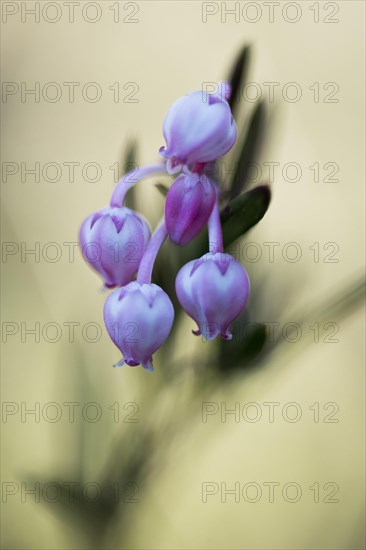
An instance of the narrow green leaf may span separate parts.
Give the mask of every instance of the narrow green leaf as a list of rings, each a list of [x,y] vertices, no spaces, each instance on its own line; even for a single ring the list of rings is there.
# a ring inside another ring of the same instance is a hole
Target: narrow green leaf
[[[267,211],[271,197],[271,193],[268,186],[263,185],[247,192],[232,200],[225,209],[221,212],[221,218],[223,233],[225,247],[229,245],[244,234],[261,220]]]
[[[236,113],[239,104],[241,91],[246,81],[250,62],[251,52],[250,46],[244,46],[235,60],[230,72],[228,80],[231,86],[232,90],[231,96],[229,100],[229,104],[231,108],[233,115]]]
[[[130,141],[124,154],[121,168],[121,172],[120,176],[121,176],[131,170],[135,167],[137,166],[137,143],[134,141]]]
[[[260,151],[263,139],[264,132],[265,110],[265,106],[263,102],[259,102],[250,119],[247,131],[245,134],[240,147],[239,148],[239,155],[234,161],[234,165],[236,168],[235,173],[232,178],[230,186],[231,192],[231,198],[238,196],[244,187],[248,180],[248,174],[251,166],[256,160]]]
[[[120,169],[119,177],[121,177],[125,174],[137,167],[137,143],[132,140],[127,144],[127,147],[122,156],[122,163]],[[128,208],[135,209],[136,198],[135,191],[135,185],[127,192],[125,200],[125,204]]]
[[[156,187],[164,197],[166,197],[169,190],[169,188],[167,186],[160,182],[159,182],[155,184]]]

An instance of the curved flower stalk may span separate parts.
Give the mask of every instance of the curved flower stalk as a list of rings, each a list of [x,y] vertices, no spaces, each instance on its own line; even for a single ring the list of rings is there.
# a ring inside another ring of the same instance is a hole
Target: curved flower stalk
[[[105,301],[104,316],[107,332],[124,357],[117,365],[142,366],[148,371],[152,370],[152,356],[169,336],[174,321],[174,310],[170,298],[162,288],[152,282],[152,271],[157,254],[167,235],[174,244],[185,246],[208,225],[209,239],[209,253],[196,260],[191,261],[181,268],[176,279],[176,292],[181,306],[197,323],[198,329],[194,334],[202,334],[208,341],[220,334],[225,339],[231,339],[231,323],[241,312],[247,303],[249,292],[249,278],[241,264],[224,252],[218,200],[219,194],[218,185],[211,174],[213,163],[234,145],[237,132],[228,101],[230,92],[223,95],[196,91],[177,100],[168,112],[163,125],[166,146],[160,149],[163,162],[139,168],[123,176],[114,189],[109,206],[89,216],[81,226],[80,241],[84,249],[96,243],[102,254],[94,260],[86,259],[103,278],[107,287],[118,286]],[[166,196],[164,217],[151,238],[149,226],[142,216],[123,206],[127,191],[142,179],[157,173],[177,174]],[[116,250],[128,250],[131,245],[134,250],[133,263],[120,256],[116,259]]]
[[[119,207],[123,205],[127,191],[135,185],[142,179],[151,175],[161,173],[159,174],[165,173],[165,163],[160,163],[146,166],[135,169],[126,174],[118,181],[116,185],[113,193],[111,197],[110,204],[113,207]]]

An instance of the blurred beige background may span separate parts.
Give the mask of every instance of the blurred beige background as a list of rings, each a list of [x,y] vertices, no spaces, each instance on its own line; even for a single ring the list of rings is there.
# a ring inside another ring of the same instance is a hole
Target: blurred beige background
[[[235,3],[211,2],[209,8],[198,1],[97,2],[85,12],[90,20],[100,9],[101,19],[93,24],[82,19],[83,1],[75,8],[75,21],[70,23],[66,2],[53,2],[38,23],[23,13],[21,3],[33,9],[35,2],[2,2],[2,81],[30,87],[56,81],[64,92],[59,102],[35,101],[29,95],[24,103],[19,92],[2,98],[2,163],[15,163],[20,172],[2,179],[2,241],[31,248],[57,242],[63,254],[55,263],[28,256],[23,263],[20,252],[2,259],[2,320],[19,328],[18,333],[7,337],[2,349],[2,401],[31,407],[35,404],[96,401],[105,412],[100,423],[68,422],[64,415],[59,422],[36,421],[30,416],[22,423],[20,413],[5,417],[2,427],[2,481],[19,483],[28,479],[52,479],[56,472],[72,481],[80,451],[80,427],[86,425],[85,479],[96,481],[119,430],[134,430],[134,424],[114,423],[108,407],[114,403],[138,402],[140,425],[154,424],[162,447],[161,464],[151,484],[140,490],[140,502],[128,509],[130,529],[114,527],[108,545],[117,548],[282,548],[363,548],[364,452],[364,317],[360,309],[339,323],[338,344],[313,343],[311,330],[305,333],[309,346],[288,344],[272,357],[269,366],[237,380],[220,391],[206,394],[204,401],[233,403],[264,402],[299,403],[303,412],[300,422],[248,422],[220,422],[219,414],[203,424],[199,407],[170,445],[164,436],[164,418],[177,414],[178,419],[190,405],[188,388],[196,383],[192,374],[177,387],[167,387],[155,419],[149,415],[159,383],[159,360],[153,377],[139,369],[112,369],[120,354],[104,334],[95,344],[84,340],[81,328],[89,322],[102,324],[103,295],[97,292],[99,281],[75,251],[75,260],[71,263],[66,243],[76,242],[78,227],[86,215],[108,203],[114,180],[110,167],[121,159],[121,150],[131,137],[138,139],[140,162],[154,162],[163,140],[160,125],[173,100],[207,82],[223,80],[234,55],[245,42],[254,46],[250,80],[257,82],[265,92],[264,82],[279,82],[272,111],[273,128],[263,161],[300,164],[303,173],[300,182],[290,183],[277,171],[273,187],[273,202],[265,218],[249,237],[255,242],[298,242],[304,254],[299,263],[285,263],[279,254],[274,263],[260,262],[274,282],[266,299],[277,293],[277,282],[286,276],[296,289],[295,300],[285,305],[289,318],[302,308],[315,306],[362,273],[364,262],[364,56],[365,4],[361,1],[315,2],[300,1],[301,17],[295,24],[284,20],[282,11],[287,2],[280,2],[271,24],[267,3],[253,2],[263,12],[255,24],[229,16],[222,22],[223,9]],[[76,528],[30,497],[23,504],[19,493],[5,500],[2,516],[3,548],[85,548],[90,542]],[[224,504],[216,494],[202,502],[202,483],[271,483],[297,482],[304,496],[292,505],[278,496],[272,504],[264,496],[258,503],[236,502],[231,495]],[[164,203],[151,182],[145,181],[138,189],[138,208],[155,225]],[[38,161],[41,167],[52,161],[63,167],[61,180],[53,183],[27,175],[21,182],[21,162],[31,166]],[[51,322],[63,327],[59,342],[53,343],[27,336],[22,343],[21,322],[30,328],[37,322],[43,327]],[[333,482],[339,486],[338,503],[315,503],[309,485]],[[318,241],[321,248],[330,241],[339,245],[338,263],[315,263],[309,247]],[[317,162],[339,164],[338,183],[315,182],[310,166]],[[338,404],[337,423],[314,422],[310,407],[314,402]],[[191,336],[192,322],[187,319],[172,362],[183,355],[187,347],[202,353],[202,344]],[[336,82],[338,103],[315,102],[311,85],[320,82],[320,98],[324,98],[323,84]],[[280,91],[290,81],[300,85],[303,97],[295,104],[283,100]],[[83,179],[82,167],[91,161],[101,166],[103,176],[95,184]],[[103,94],[95,104],[84,100],[80,91],[89,82],[97,82]],[[122,89],[130,82],[138,84],[137,103],[122,102],[133,88]],[[74,104],[68,101],[65,82],[77,82]],[[75,181],[70,183],[65,163],[76,162]],[[69,343],[66,323],[76,322],[75,341]],[[119,81],[120,101],[115,103],[111,87]],[[326,24],[334,7],[339,22]],[[201,21],[204,8],[217,12]],[[53,24],[46,21],[59,12],[62,18]],[[249,265],[252,279],[256,277],[256,264]],[[320,21],[313,22],[318,7]],[[113,21],[119,8],[119,24]],[[248,2],[237,2],[242,10]]]

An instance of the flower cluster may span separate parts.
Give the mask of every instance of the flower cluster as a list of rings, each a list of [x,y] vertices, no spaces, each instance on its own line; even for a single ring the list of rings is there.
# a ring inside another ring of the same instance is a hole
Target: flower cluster
[[[208,341],[219,335],[228,340],[232,338],[230,330],[233,321],[245,307],[249,293],[249,281],[246,269],[233,257],[224,253],[218,201],[219,197],[218,184],[209,173],[210,164],[229,151],[236,141],[237,129],[228,103],[229,93],[223,94],[196,91],[177,100],[168,111],[163,124],[163,132],[166,143],[159,151],[164,161],[158,164],[139,168],[132,179],[128,173],[117,184],[111,198],[110,205],[88,216],[81,226],[80,243],[82,247],[96,247],[96,254],[87,260],[103,279],[105,287],[115,289],[105,301],[104,320],[110,337],[123,354],[123,359],[115,365],[143,366],[147,370],[152,371],[152,354],[167,340],[173,324],[174,310],[170,299],[164,290],[151,281],[154,262],[160,248],[167,236],[176,245],[187,245],[207,224],[209,236],[209,252],[201,258],[191,261],[182,267],[176,276],[176,294],[181,305],[188,315],[196,321],[198,328],[195,334],[202,334]],[[130,187],[143,178],[153,173],[167,173],[177,175],[166,196],[164,216],[152,236],[147,222],[142,216],[123,205],[126,193]],[[229,91],[227,83],[224,90]]]

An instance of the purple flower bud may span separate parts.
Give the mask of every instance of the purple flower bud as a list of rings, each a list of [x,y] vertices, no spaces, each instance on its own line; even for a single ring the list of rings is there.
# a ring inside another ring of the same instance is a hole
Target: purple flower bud
[[[201,91],[195,91],[175,101],[166,116],[163,125],[163,133],[167,146],[160,149],[161,156],[170,160],[170,168],[173,172],[179,170],[182,164],[197,163],[204,163],[216,160],[230,150],[236,141],[237,130],[228,102],[219,94],[211,94]]]
[[[151,234],[149,226],[143,217],[126,207],[107,207],[90,215],[83,223],[80,230],[80,243],[84,257],[91,266],[102,276],[106,287],[122,286],[131,281],[138,268]]]
[[[174,310],[168,295],[158,286],[154,284],[141,283],[134,281],[123,287],[114,290],[106,300],[104,308],[104,319],[109,334],[112,340],[122,353],[125,358],[114,366],[121,366],[124,362],[130,366],[136,366],[140,364],[148,371],[152,371],[152,355],[166,340],[171,330],[174,317]]]
[[[169,237],[176,244],[185,245],[198,235],[206,224],[213,208],[216,197],[216,190],[213,184],[205,174],[200,175],[196,174],[182,174],[175,180],[170,188],[166,198],[165,209],[165,221]]]
[[[230,255],[221,253],[207,254],[199,259],[191,261],[181,268],[176,279],[176,291],[180,303],[185,310],[198,324],[198,330],[194,334],[202,334],[208,341],[220,334],[225,339],[231,339],[232,335],[230,331],[232,322],[241,312],[247,303],[250,285],[247,273],[243,266]]]

